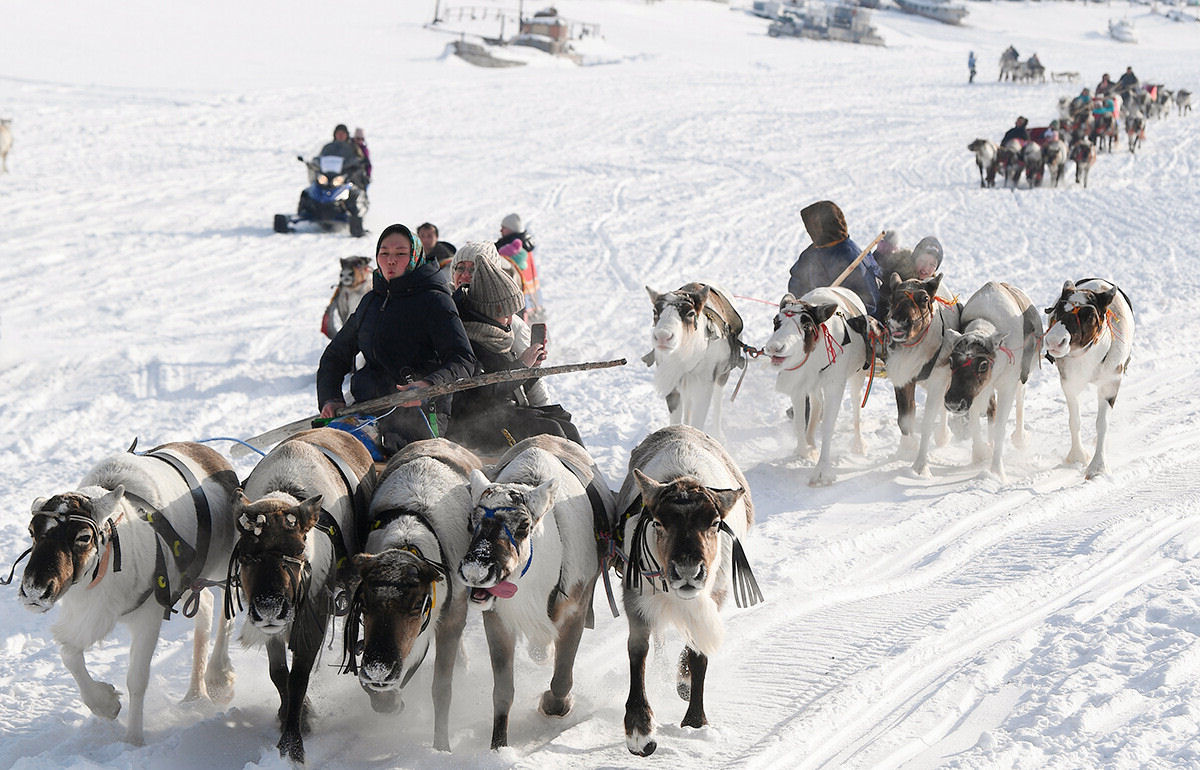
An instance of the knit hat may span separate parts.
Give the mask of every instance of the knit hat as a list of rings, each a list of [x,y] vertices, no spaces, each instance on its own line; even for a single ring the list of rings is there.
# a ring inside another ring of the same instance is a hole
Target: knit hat
[[[365,138],[365,135],[363,129],[357,126],[353,134],[353,139],[360,140]]]
[[[476,241],[471,241],[463,244],[454,254],[451,259],[451,270],[461,262],[469,261],[474,263],[476,271],[480,262],[490,262],[494,265],[498,264],[500,257],[494,244],[490,242]]]
[[[519,214],[515,213],[510,213],[502,219],[501,226],[513,232],[521,232],[524,230],[523,221]]]
[[[919,257],[927,254],[935,259],[937,267],[940,267],[943,257],[943,249],[938,239],[933,236],[927,236],[919,241],[913,249],[912,256],[914,262]]]
[[[849,237],[843,213],[837,205],[830,201],[818,201],[801,210],[801,218],[806,229],[816,247],[825,247],[840,243]]]
[[[475,267],[467,299],[470,306],[479,313],[494,319],[515,314],[525,306],[523,293],[513,280],[501,270],[499,266],[480,249],[476,254]],[[484,244],[469,243],[460,248],[458,254],[472,246],[480,247]],[[491,251],[495,253],[494,246]]]
[[[334,127],[333,133],[336,138],[337,131],[343,131],[349,134],[349,130],[345,124],[339,124]]]
[[[401,234],[409,239],[411,244],[412,252],[408,268],[411,269],[421,264],[425,261],[425,256],[420,242],[405,225],[397,223],[388,226],[379,236],[375,254],[378,260],[379,250],[384,240],[388,237],[394,234]]]

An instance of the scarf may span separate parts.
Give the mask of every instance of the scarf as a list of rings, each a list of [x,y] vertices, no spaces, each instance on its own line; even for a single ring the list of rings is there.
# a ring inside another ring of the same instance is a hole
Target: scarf
[[[497,323],[464,318],[463,324],[468,337],[472,344],[479,345],[489,352],[500,354],[508,353],[513,349],[514,337],[511,327],[501,327]]]

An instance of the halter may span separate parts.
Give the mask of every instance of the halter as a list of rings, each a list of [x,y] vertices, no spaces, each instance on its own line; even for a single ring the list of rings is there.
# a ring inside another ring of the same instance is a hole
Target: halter
[[[491,508],[479,506],[483,513],[479,523],[474,528],[473,537],[477,537],[482,528],[483,520],[488,519],[497,519],[496,513],[500,511],[517,511],[521,509],[509,506],[500,506]],[[500,523],[508,539],[515,551],[519,552],[519,547],[509,527],[502,520]],[[533,540],[529,539],[530,554],[526,564],[519,576],[522,577],[526,574],[532,562],[533,554]]]
[[[1120,318],[1117,318],[1111,307],[1106,309],[1104,323],[1100,325],[1096,335],[1085,344],[1074,350],[1069,350],[1065,357],[1078,357],[1085,353],[1101,339],[1103,331],[1106,327],[1113,338],[1119,341],[1124,341],[1113,327],[1113,323],[1119,323]],[[1044,333],[1038,339],[1039,349],[1045,336],[1047,336],[1056,324],[1062,323],[1057,307],[1051,315],[1051,322]],[[1085,303],[1076,305],[1071,309],[1064,312],[1070,315],[1074,315],[1078,321],[1080,311],[1085,307],[1089,307],[1094,310],[1095,306]],[[1047,357],[1053,360],[1049,353],[1045,353]]]
[[[245,587],[241,578],[242,562],[254,563],[262,560],[263,555],[271,555],[280,560],[286,569],[294,568],[297,587],[296,596],[292,597],[297,610],[302,607],[308,596],[312,577],[312,567],[307,559],[287,555],[271,550],[265,550],[249,555],[243,553],[242,542],[240,538],[231,553],[225,586],[225,618],[232,619],[235,615],[232,604],[236,598],[238,613],[244,608],[238,589]]]
[[[1015,364],[1015,358],[1012,350],[1003,345],[998,345],[997,349],[1007,355],[1010,365]],[[974,364],[975,358],[973,357],[968,357],[958,366],[953,368],[954,371],[962,370],[971,366]],[[984,360],[988,360],[985,355]]]
[[[104,555],[99,557],[90,582],[86,588],[93,588],[107,572],[108,557],[115,551],[115,564],[114,571],[120,571],[121,565],[120,547],[114,529],[115,524],[124,516],[123,512],[114,520],[110,519],[99,525],[92,517],[77,513],[68,514],[42,510],[33,514],[32,520],[42,517],[50,519],[52,523],[47,526],[43,532],[64,523],[71,522],[82,524],[89,528],[97,545],[105,545]],[[14,579],[16,567],[31,554],[34,546],[29,546],[15,561],[7,578],[0,578],[0,585],[10,585]],[[78,584],[80,578],[73,574],[72,585]]]
[[[844,349],[842,345],[835,341],[825,322],[818,326],[824,337],[824,344],[828,360],[828,364],[822,370],[835,363],[838,355],[842,353]],[[803,327],[795,317],[803,314],[784,309],[781,314],[793,321],[802,337],[806,336]],[[811,349],[797,365],[785,369],[784,371],[794,371],[802,367],[812,354]]]

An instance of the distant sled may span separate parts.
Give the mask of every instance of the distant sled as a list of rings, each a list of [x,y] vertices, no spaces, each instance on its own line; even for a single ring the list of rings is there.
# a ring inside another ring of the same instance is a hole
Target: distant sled
[[[1126,19],[1122,20],[1109,20],[1108,28],[1109,36],[1118,41],[1129,43],[1137,43],[1133,23]]]
[[[923,16],[948,24],[960,25],[969,12],[965,6],[952,4],[943,0],[896,0],[897,5],[905,12]]]

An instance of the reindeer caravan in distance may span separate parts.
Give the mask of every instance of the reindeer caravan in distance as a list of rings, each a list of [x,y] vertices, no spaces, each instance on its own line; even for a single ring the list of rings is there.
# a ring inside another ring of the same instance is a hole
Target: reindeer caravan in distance
[[[1020,61],[1018,51],[1011,45],[1000,55],[998,81],[1023,82],[1046,82],[1046,70],[1040,61],[1036,53],[1024,61]]]

